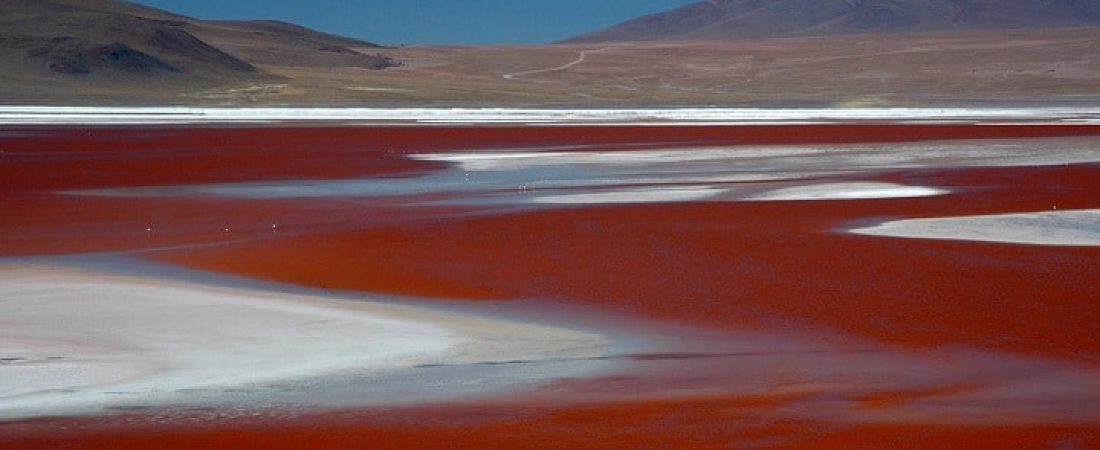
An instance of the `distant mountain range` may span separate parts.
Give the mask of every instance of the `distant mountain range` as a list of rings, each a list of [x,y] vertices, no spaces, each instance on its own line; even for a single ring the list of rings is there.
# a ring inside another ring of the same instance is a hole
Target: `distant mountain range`
[[[181,83],[196,87],[231,84],[245,80],[269,80],[279,78],[259,68],[264,64],[278,64],[283,66],[384,68],[395,63],[389,58],[360,50],[380,47],[368,42],[322,33],[292,24],[270,21],[204,21],[132,3],[112,0],[0,0],[0,79],[16,84],[30,80],[46,87],[52,82],[79,80],[87,86],[108,86],[147,82],[164,84]]]
[[[616,27],[576,38],[572,42],[650,41],[628,45],[458,46],[381,46],[361,40],[332,35],[280,21],[205,21],[121,0],[0,0],[0,105],[224,105],[423,106],[492,106],[561,107],[747,105],[932,105],[944,103],[1061,102],[1100,104],[1100,29],[1083,26],[1100,24],[1100,0],[713,0],[630,21]],[[790,39],[733,40],[779,36]]]
[[[1100,0],[709,0],[691,4],[669,11],[637,18],[606,29],[570,38],[562,42],[576,43],[670,40],[722,40],[729,39],[833,35],[872,32],[923,31],[1089,26],[1100,25]]]

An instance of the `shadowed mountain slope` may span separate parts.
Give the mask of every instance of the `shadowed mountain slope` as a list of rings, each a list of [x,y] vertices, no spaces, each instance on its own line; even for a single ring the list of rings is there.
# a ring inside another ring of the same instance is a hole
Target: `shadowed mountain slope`
[[[694,3],[669,11],[637,18],[606,29],[568,39],[570,43],[670,40],[714,40],[771,37],[815,36],[873,32],[908,31],[931,31],[1085,26],[1100,25],[1100,0],[711,0]]]
[[[0,100],[32,101],[36,91],[64,90],[105,91],[154,87],[184,93],[225,86],[271,83],[283,78],[261,69],[264,64],[285,64],[289,61],[301,67],[350,67],[376,69],[390,67],[396,63],[390,58],[361,50],[379,48],[376,44],[328,34],[291,24],[273,21],[203,21],[132,3],[112,0],[0,0]]]

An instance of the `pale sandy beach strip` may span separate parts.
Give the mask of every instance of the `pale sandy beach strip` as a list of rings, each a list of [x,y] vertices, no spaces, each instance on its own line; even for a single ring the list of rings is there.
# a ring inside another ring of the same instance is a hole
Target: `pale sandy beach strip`
[[[1100,246],[1100,209],[1082,210],[1055,210],[1053,206],[1051,211],[994,215],[913,219],[886,222],[878,225],[850,230],[857,234],[905,238],[955,240],[1055,246]]]
[[[1100,110],[1093,107],[1016,107],[994,108],[928,107],[896,108],[732,108],[710,107],[630,109],[470,108],[348,108],[294,107],[272,108],[194,107],[104,107],[12,106],[0,106],[0,124],[9,125],[44,124],[62,125],[67,124],[192,124],[215,123],[256,123],[294,121],[382,122],[445,124],[465,123],[592,124],[736,124],[757,123],[780,124],[793,122],[806,123],[824,123],[840,121],[879,120],[936,122],[973,121],[1039,121],[1050,124],[1088,124],[1100,121]]]
[[[748,201],[801,201],[824,200],[851,200],[884,199],[927,197],[948,194],[946,190],[922,186],[910,186],[878,182],[839,182],[831,183],[812,184],[778,189],[749,197]]]
[[[606,340],[598,334],[402,305],[349,301],[111,275],[68,269],[0,264],[0,419],[59,414],[96,413],[108,408],[165,406],[188,401],[189,393],[198,390],[215,394],[288,381],[314,379],[349,371],[380,374],[433,364],[474,364],[487,361],[598,357],[606,353]]]

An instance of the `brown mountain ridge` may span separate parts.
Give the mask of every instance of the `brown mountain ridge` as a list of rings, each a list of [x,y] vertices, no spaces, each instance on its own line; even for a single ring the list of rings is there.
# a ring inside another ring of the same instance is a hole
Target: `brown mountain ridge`
[[[461,107],[491,106],[556,107],[785,106],[873,105],[878,106],[1048,104],[1100,104],[1100,29],[1091,25],[1096,0],[1006,0],[994,9],[992,0],[816,1],[808,12],[809,0],[725,0],[690,6],[672,14],[655,16],[646,42],[476,46],[412,45],[391,48],[274,21],[205,21],[116,0],[0,0],[0,105],[107,105]],[[723,28],[751,16],[789,36],[734,39]],[[1039,15],[1035,5],[1044,6],[1047,16]],[[871,34],[840,32],[853,29]],[[889,6],[883,13],[873,5]]]
[[[56,88],[65,89],[78,85],[86,89],[115,89],[157,87],[193,90],[251,82],[273,82],[281,77],[257,67],[264,64],[293,62],[300,66],[332,67],[385,68],[396,64],[391,58],[361,50],[381,47],[373,43],[324,33],[287,23],[272,21],[204,21],[132,3],[112,0],[0,0],[0,79],[6,85],[34,85],[47,89]]]
[[[1100,0],[709,0],[691,4],[665,12],[639,17],[605,29],[567,39],[565,43],[584,43],[671,40],[710,40],[837,35],[872,32],[998,30],[1028,28],[1100,26]]]

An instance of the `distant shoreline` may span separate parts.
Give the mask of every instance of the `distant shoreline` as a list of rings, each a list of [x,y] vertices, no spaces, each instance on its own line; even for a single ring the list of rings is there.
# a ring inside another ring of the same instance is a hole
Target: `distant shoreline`
[[[1045,123],[1071,125],[1100,123],[1100,106],[964,107],[820,108],[732,108],[710,107],[673,108],[399,108],[283,107],[248,108],[228,107],[114,107],[0,106],[0,125],[144,125],[197,124],[253,124],[295,122],[317,123],[322,122],[400,124],[518,124],[543,125],[580,124],[584,125],[701,124],[709,125],[768,124],[818,124],[881,121],[909,123]]]

